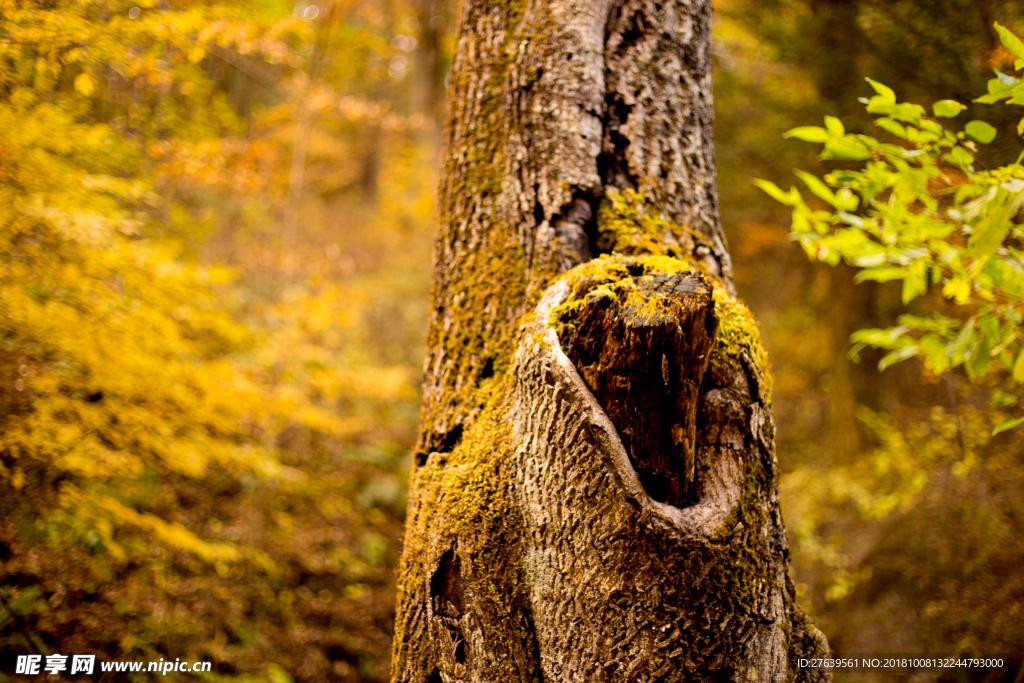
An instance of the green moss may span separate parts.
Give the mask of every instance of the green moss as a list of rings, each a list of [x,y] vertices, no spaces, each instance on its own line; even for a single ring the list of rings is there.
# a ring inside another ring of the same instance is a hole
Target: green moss
[[[445,361],[456,371],[449,376],[443,402],[426,402],[429,411],[423,415],[421,424],[428,429],[444,423],[454,427],[453,415],[464,416],[477,412],[492,398],[502,377],[510,365],[518,332],[514,319],[528,297],[524,256],[521,248],[510,237],[507,241],[483,245],[478,251],[463,253],[452,267],[452,271],[459,274],[460,286],[453,299],[444,303],[452,312],[452,325],[432,330],[431,346],[443,349]],[[498,228],[498,234],[504,234],[504,228]]]
[[[608,189],[600,204],[597,218],[598,234],[597,247],[603,251],[625,255],[656,255],[687,259],[693,248],[692,230],[670,222],[664,219],[653,204],[643,193],[629,189],[622,191]]]
[[[743,492],[736,508],[723,525],[729,535],[739,526],[742,539],[734,539],[722,546],[723,551],[716,557],[714,576],[723,595],[728,595],[745,610],[752,611],[758,606],[759,599],[764,593],[763,583],[774,583],[776,579],[773,562],[773,552],[769,545],[770,536],[763,531],[770,521],[765,502],[765,494],[768,488],[765,472],[760,468],[750,468],[743,482]]]
[[[617,255],[604,255],[574,268],[564,276],[573,292],[578,291],[578,284],[585,282],[589,289],[583,299],[572,296],[552,310],[547,326],[557,328],[572,327],[576,317],[585,304],[595,298],[611,298],[632,309],[635,315],[652,317],[660,313],[659,298],[641,290],[636,279],[645,275],[699,272],[712,284],[716,311],[720,322],[710,363],[726,364],[734,368],[746,357],[751,363],[759,385],[754,391],[760,390],[766,405],[770,405],[772,380],[769,368],[769,361],[761,340],[757,323],[747,307],[727,289],[719,279],[709,275],[690,259],[681,259],[663,255],[647,255],[632,257]]]
[[[459,202],[468,197],[482,197],[499,194],[505,179],[506,147],[509,139],[508,122],[517,119],[502,108],[511,82],[511,71],[515,66],[516,47],[522,42],[521,27],[527,6],[526,0],[513,0],[494,5],[477,5],[472,8],[489,13],[500,12],[503,16],[499,19],[484,20],[493,25],[506,27],[504,39],[490,41],[478,57],[479,63],[454,71],[452,87],[453,99],[467,105],[466,96],[471,93],[474,117],[471,144],[466,147],[465,158],[447,160],[453,166],[448,169],[450,175],[459,177],[459,181],[448,197],[450,202]],[[479,17],[471,16],[466,18],[467,25],[475,26]],[[482,86],[475,83],[482,69],[486,80]]]
[[[467,427],[491,397],[498,382],[486,376],[500,377],[510,365],[518,333],[517,318],[533,306],[557,273],[557,262],[531,262],[528,270],[521,236],[494,202],[507,184],[510,164],[508,145],[521,118],[508,94],[522,85],[524,75],[517,61],[520,45],[536,38],[527,31],[546,32],[550,27],[524,24],[528,0],[513,0],[492,5],[468,5],[463,20],[468,27],[486,26],[475,47],[476,63],[461,65],[452,75],[453,105],[449,148],[459,152],[445,157],[440,212],[441,225],[449,226],[441,238],[470,242],[470,231],[482,236],[473,249],[457,248],[455,261],[447,264],[451,285],[433,302],[435,309],[449,309],[445,327],[431,330],[430,347],[443,350],[445,385],[435,395],[441,400],[427,399],[421,421],[422,433],[436,437],[460,424]],[[524,74],[528,80],[540,78],[540,72]],[[504,34],[483,35],[493,30]],[[472,29],[466,35],[477,36]]]
[[[757,386],[751,386],[752,399],[769,407],[772,380],[768,361],[755,320],[745,305],[732,294],[721,280],[707,273],[705,268],[691,256],[694,242],[684,245],[666,240],[666,236],[693,236],[690,232],[661,218],[642,194],[628,190],[622,193],[610,191],[602,203],[598,213],[599,247],[618,253],[600,257],[577,267],[564,276],[574,293],[587,291],[582,297],[571,296],[553,310],[548,325],[557,329],[572,325],[587,300],[592,297],[610,297],[642,313],[656,314],[659,308],[657,298],[639,287],[639,280],[650,274],[668,275],[699,271],[711,285],[719,326],[709,363],[726,375],[737,371],[753,373]],[[777,581],[776,550],[770,547],[772,536],[764,533],[771,523],[765,501],[772,484],[767,478],[771,475],[758,466],[748,471],[739,505],[723,526],[723,536],[715,540],[708,549],[707,563],[712,567],[700,590],[713,593],[749,612],[757,609],[766,587]]]
[[[531,263],[529,281],[522,245],[513,227],[483,223],[490,202],[504,184],[509,121],[516,120],[502,109],[513,55],[488,63],[487,80],[472,141],[463,158],[447,160],[447,175],[458,180],[446,189],[441,221],[451,225],[455,219],[479,221],[487,236],[475,251],[463,251],[449,267],[457,284],[450,301],[436,302],[452,311],[451,326],[434,331],[430,346],[443,349],[445,362],[454,368],[442,402],[432,403],[422,422],[426,429],[479,413],[451,454],[434,454],[412,474],[410,518],[399,581],[399,604],[411,610],[417,595],[428,601],[430,580],[443,553],[457,546],[466,587],[476,597],[475,612],[504,614],[510,601],[525,604],[525,595],[508,595],[509,590],[523,591],[522,570],[522,558],[507,490],[515,448],[506,415],[509,396],[507,373],[526,326],[514,317],[531,307],[557,276],[557,263]],[[710,362],[736,368],[749,360],[767,402],[771,379],[757,327],[748,310],[691,255],[698,240],[690,229],[667,221],[641,192],[609,190],[598,209],[599,248],[614,253],[586,262],[563,275],[574,292],[587,279],[587,298],[608,298],[652,318],[662,311],[658,297],[642,290],[636,279],[655,274],[700,273],[712,284],[720,326]],[[750,481],[737,518],[749,536],[746,542],[713,548],[714,582],[751,610],[758,595],[757,583],[771,574],[761,530],[767,522],[760,501],[764,481]],[[429,638],[407,643],[408,614],[400,614],[395,633],[396,655],[426,673],[437,663]],[[486,640],[506,652],[520,648],[529,636],[516,619],[506,619]],[[517,45],[525,0],[514,0],[498,10],[519,18],[501,22],[509,28],[504,45]],[[570,298],[552,311],[549,326],[571,325],[586,300]],[[487,672],[490,681],[521,680],[526,672]],[[467,94],[473,74],[464,69],[454,87]],[[482,369],[490,362],[494,377],[484,379]],[[531,340],[540,344],[539,332],[533,330]]]
[[[747,307],[737,298],[728,292],[721,283],[716,283],[714,290],[714,298],[720,323],[715,346],[712,353],[711,363],[724,362],[734,366],[735,362],[741,362],[742,356],[746,355],[754,366],[750,369],[754,372],[759,386],[750,388],[756,401],[758,391],[766,407],[770,409],[773,380],[770,370],[770,363],[761,339],[757,322]]]
[[[520,545],[506,524],[511,516],[507,485],[512,476],[508,468],[512,460],[514,449],[510,423],[505,418],[509,384],[503,381],[491,391],[491,398],[480,417],[452,453],[435,455],[413,473],[412,489],[416,507],[411,518],[400,572],[399,595],[428,595],[431,577],[445,551],[456,547],[462,566],[462,577],[466,590],[477,598],[471,609],[478,614],[506,613],[509,600],[525,600],[525,596],[509,596],[509,589],[524,591],[522,580],[509,581],[509,573],[521,572],[522,563]],[[415,663],[419,671],[431,671],[437,660],[429,641],[405,642],[407,625],[401,617],[396,625],[396,650],[406,646],[405,659]],[[487,632],[487,642],[513,650],[527,639],[516,620],[509,620]],[[506,672],[488,672],[491,680],[517,680],[514,669]]]
[[[571,270],[564,276],[573,292],[579,291],[578,286],[584,282],[587,286],[587,294],[582,298],[571,296],[553,309],[548,323],[548,327],[572,326],[577,315],[587,302],[607,298],[640,311],[646,310],[658,298],[642,292],[635,278],[650,274],[670,274],[693,271],[692,265],[686,261],[664,256],[625,257],[618,255],[603,255]],[[655,312],[652,307],[651,314]]]
[[[417,516],[406,546],[405,556],[419,559],[430,554],[427,544],[440,554],[457,538],[461,541],[460,547],[469,551],[480,550],[487,530],[504,517],[508,505],[501,477],[503,465],[511,458],[513,445],[508,421],[497,418],[495,406],[500,406],[504,391],[497,391],[487,408],[451,454],[436,454],[413,473],[412,487],[416,490]],[[415,583],[427,578],[412,571],[403,571],[403,582]]]

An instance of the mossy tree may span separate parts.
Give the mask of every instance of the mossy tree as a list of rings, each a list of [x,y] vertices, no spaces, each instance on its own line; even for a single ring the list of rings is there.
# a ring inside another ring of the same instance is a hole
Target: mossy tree
[[[460,10],[445,132],[432,310],[419,442],[416,448],[394,644],[393,681],[587,681],[778,680],[828,678],[797,665],[798,658],[827,654],[827,643],[796,603],[779,506],[768,366],[753,319],[733,294],[730,262],[719,223],[714,171],[709,41],[711,3],[702,0],[526,0],[505,3],[465,0]]]

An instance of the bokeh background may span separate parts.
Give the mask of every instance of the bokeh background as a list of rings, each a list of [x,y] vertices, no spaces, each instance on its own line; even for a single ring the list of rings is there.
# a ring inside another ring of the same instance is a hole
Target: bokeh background
[[[184,659],[214,661],[212,681],[387,681],[410,448],[415,436],[429,288],[436,169],[447,67],[453,45],[454,3],[443,0],[346,0],[219,2],[212,0],[0,0],[0,681],[13,679],[16,654],[93,653],[106,660]],[[1024,681],[1024,445],[1017,430],[989,436],[1014,398],[955,371],[937,377],[912,360],[878,373],[876,354],[849,355],[853,330],[891,325],[901,311],[899,287],[853,282],[853,270],[811,262],[789,239],[789,214],[750,183],[755,176],[789,186],[793,168],[827,171],[814,146],[782,138],[783,131],[836,114],[853,133],[872,129],[857,98],[871,94],[865,75],[893,87],[901,101],[970,100],[983,93],[992,69],[1013,63],[991,27],[993,19],[1024,33],[1024,5],[1010,0],[717,0],[714,24],[716,131],[722,214],[736,265],[737,286],[758,317],[772,363],[783,508],[791,535],[793,571],[803,603],[840,653],[1001,653],[1012,662],[1006,681]],[[1011,161],[1021,149],[1009,107],[993,106],[981,115],[1002,130],[990,164]]]

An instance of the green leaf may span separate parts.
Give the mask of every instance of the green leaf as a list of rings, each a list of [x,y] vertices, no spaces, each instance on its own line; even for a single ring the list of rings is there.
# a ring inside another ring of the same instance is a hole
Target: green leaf
[[[911,123],[918,124],[921,117],[925,115],[925,109],[919,105],[911,103],[902,103],[891,107],[890,114]]]
[[[1024,42],[1005,27],[994,21],[994,25],[1004,46],[1018,58],[1024,59]]]
[[[998,80],[1002,85],[1011,86],[1015,86],[1019,81],[1015,78],[998,70],[994,70]]]
[[[875,81],[870,78],[866,78],[866,79],[881,99],[882,103],[892,105],[896,103],[895,93],[892,89],[880,83]]]
[[[896,113],[897,108],[896,105],[880,103],[881,98],[880,96],[876,96],[870,99],[866,110],[870,113],[885,116],[890,116]]]
[[[1013,96],[1016,86],[1014,83],[1006,84],[1003,79],[997,77],[988,81],[987,86],[988,94],[978,98],[974,101],[981,103],[994,103]],[[1000,76],[999,72],[995,72]]]
[[[860,200],[849,188],[843,187],[836,192],[836,206],[839,210],[838,217],[845,222],[848,222],[843,211],[855,211],[859,205]],[[862,220],[859,227],[863,227]]]
[[[884,264],[887,262],[887,255],[883,252],[852,257],[848,261],[853,265],[861,269],[875,268]],[[865,280],[854,278],[857,283]]]
[[[985,121],[974,120],[967,123],[965,127],[965,132],[967,136],[983,144],[987,144],[992,142],[996,136],[996,129]]]
[[[1000,424],[992,430],[992,437],[1000,433],[1014,428],[1024,423],[1024,416],[1017,418],[1009,418],[1000,423]]]
[[[870,281],[885,282],[902,279],[907,276],[907,269],[900,267],[877,267],[873,268],[867,268],[856,274],[854,279],[857,283],[865,281]]]
[[[903,325],[891,328],[867,328],[858,330],[851,334],[850,339],[852,343],[890,349],[900,345],[899,339],[912,329]]]
[[[989,335],[986,330],[982,328],[979,342],[973,350],[970,358],[965,366],[969,376],[973,379],[987,374],[991,361],[991,341]]]
[[[970,166],[974,161],[974,157],[964,148],[959,146],[954,148],[948,153],[943,155],[942,159],[957,166],[964,167]],[[964,187],[970,187],[965,185]]]
[[[1012,376],[1015,382],[1019,384],[1024,384],[1024,348],[1018,354],[1012,369]]]
[[[911,329],[922,331],[935,332],[947,336],[954,330],[961,326],[961,321],[941,315],[933,312],[929,317],[922,317],[909,314],[902,314],[897,319],[900,325],[904,325]]]
[[[949,360],[946,354],[946,345],[935,333],[929,333],[921,338],[919,342],[925,359],[925,363],[928,368],[937,374],[941,374],[949,369]]]
[[[777,201],[788,206],[793,206],[796,202],[792,194],[786,192],[770,181],[762,179],[754,179],[753,184]]]
[[[902,303],[905,305],[918,296],[925,293],[927,286],[927,266],[926,262],[922,260],[917,260],[909,267],[909,271],[903,282],[902,293]]]
[[[1013,203],[1013,196],[1004,188],[1000,188],[995,199],[986,206],[982,218],[973,229],[969,244],[970,253],[980,259],[996,252],[1006,238],[1011,228],[1010,213]]]
[[[898,362],[908,359],[917,355],[920,348],[916,345],[911,345],[893,351],[885,355],[879,362],[878,367],[879,371],[883,371],[888,367]]]
[[[853,161],[861,161],[869,159],[871,155],[869,148],[861,142],[851,136],[845,136],[842,138],[829,140],[826,144],[824,150],[821,155],[821,159],[830,160]]]
[[[947,352],[950,356],[952,360],[952,364],[955,366],[963,362],[965,353],[974,339],[976,327],[976,318],[972,317],[961,328],[956,337],[950,345]]]
[[[852,226],[863,229],[865,226],[864,220],[860,217],[840,210],[837,214],[841,221]]]
[[[835,206],[836,200],[835,196],[830,188],[817,177],[809,173],[794,168],[794,173],[805,183],[812,193],[831,205]]]
[[[939,118],[955,118],[959,113],[968,107],[956,101],[947,99],[938,101],[933,104],[933,115]]]
[[[823,143],[833,137],[826,129],[815,126],[805,126],[792,129],[783,135],[784,138],[793,138],[804,141],[814,143]]]
[[[898,137],[903,138],[907,137],[907,130],[903,125],[890,118],[881,118],[875,121],[876,125],[886,131]]]
[[[990,405],[997,408],[1003,408],[1012,407],[1018,404],[1019,398],[1013,394],[1002,391],[995,388],[990,399]]]
[[[824,119],[825,127],[830,134],[836,137],[842,137],[845,133],[845,129],[839,118],[831,116],[825,116]]]
[[[913,128],[907,128],[907,139],[911,142],[920,147],[939,139],[940,136],[930,131],[924,131]]]

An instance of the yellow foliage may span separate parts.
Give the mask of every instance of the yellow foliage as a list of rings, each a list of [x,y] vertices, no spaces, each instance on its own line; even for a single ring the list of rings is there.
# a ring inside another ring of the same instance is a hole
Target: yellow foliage
[[[858,414],[863,426],[877,439],[878,445],[862,455],[854,464],[827,468],[801,467],[780,477],[780,491],[787,508],[787,522],[806,561],[815,564],[828,586],[825,593],[829,601],[841,600],[860,582],[871,577],[870,568],[861,567],[857,549],[871,546],[864,537],[844,538],[829,533],[829,527],[850,508],[863,523],[860,527],[868,534],[880,534],[883,528],[877,522],[910,510],[934,481],[949,472],[961,478],[979,463],[979,456],[990,440],[990,425],[997,417],[962,408],[965,415],[961,424],[941,408],[934,408],[928,421],[914,424],[903,430],[891,416],[861,407]],[[962,451],[957,445],[958,438],[966,439]]]
[[[294,2],[228,4],[206,0],[50,2],[0,1],[0,524],[0,553],[19,583],[0,585],[0,635],[14,647],[104,653],[111,659],[188,655],[227,663],[243,676],[320,680],[331,670],[340,680],[385,675],[387,618],[393,604],[393,567],[404,500],[404,451],[413,435],[429,244],[423,236],[433,211],[431,192],[432,144],[404,137],[434,126],[430,116],[414,115],[373,77],[391,83],[386,60],[367,76],[367,58],[395,51],[384,15],[340,38],[357,46],[331,65],[331,88],[317,82],[305,104],[315,114],[297,244],[281,249],[280,209],[285,206],[299,97],[316,25],[293,15]],[[378,201],[333,197],[362,181],[362,155],[372,154],[379,169]],[[338,646],[359,659],[359,668],[325,659]],[[338,10],[364,17],[366,5],[345,3]],[[265,268],[294,264],[287,278]]]
[[[267,146],[220,135],[237,130],[237,116],[218,107],[207,76],[192,68],[210,44],[263,56],[273,63],[295,62],[287,34],[309,29],[291,17],[267,25],[236,19],[228,6],[195,3],[182,12],[143,13],[135,22],[115,3],[96,2],[80,13],[58,4],[48,10],[6,0],[0,3],[6,36],[0,50],[0,128],[5,132],[0,145],[0,364],[18,379],[1,390],[14,396],[0,404],[0,479],[17,491],[41,482],[62,481],[59,505],[76,511],[117,559],[128,557],[113,538],[126,526],[211,562],[238,560],[238,549],[204,541],[178,524],[133,509],[119,499],[119,488],[154,473],[200,479],[214,468],[298,482],[303,474],[278,462],[274,437],[291,424],[339,438],[366,430],[365,420],[341,417],[309,397],[336,399],[360,390],[379,401],[409,397],[411,376],[407,368],[334,372],[328,366],[342,339],[323,345],[352,303],[351,293],[330,292],[285,305],[269,339],[233,318],[230,270],[190,262],[178,240],[170,239],[156,217],[184,211],[156,191],[158,179],[189,177],[199,185],[246,191],[260,188],[258,166]],[[138,77],[163,92],[191,90],[192,98],[162,98],[159,112],[132,104],[107,124],[84,117],[103,88],[130,87]],[[308,387],[264,372],[286,356],[309,367]],[[174,133],[142,148],[128,131],[154,130],[157,125]],[[97,65],[110,66],[107,84],[97,81]],[[74,74],[70,88],[59,88],[65,74]],[[145,153],[159,163],[154,169],[141,162]],[[204,94],[207,106],[196,108],[195,94]],[[34,59],[24,45],[40,47]],[[48,87],[61,95],[45,97]]]

